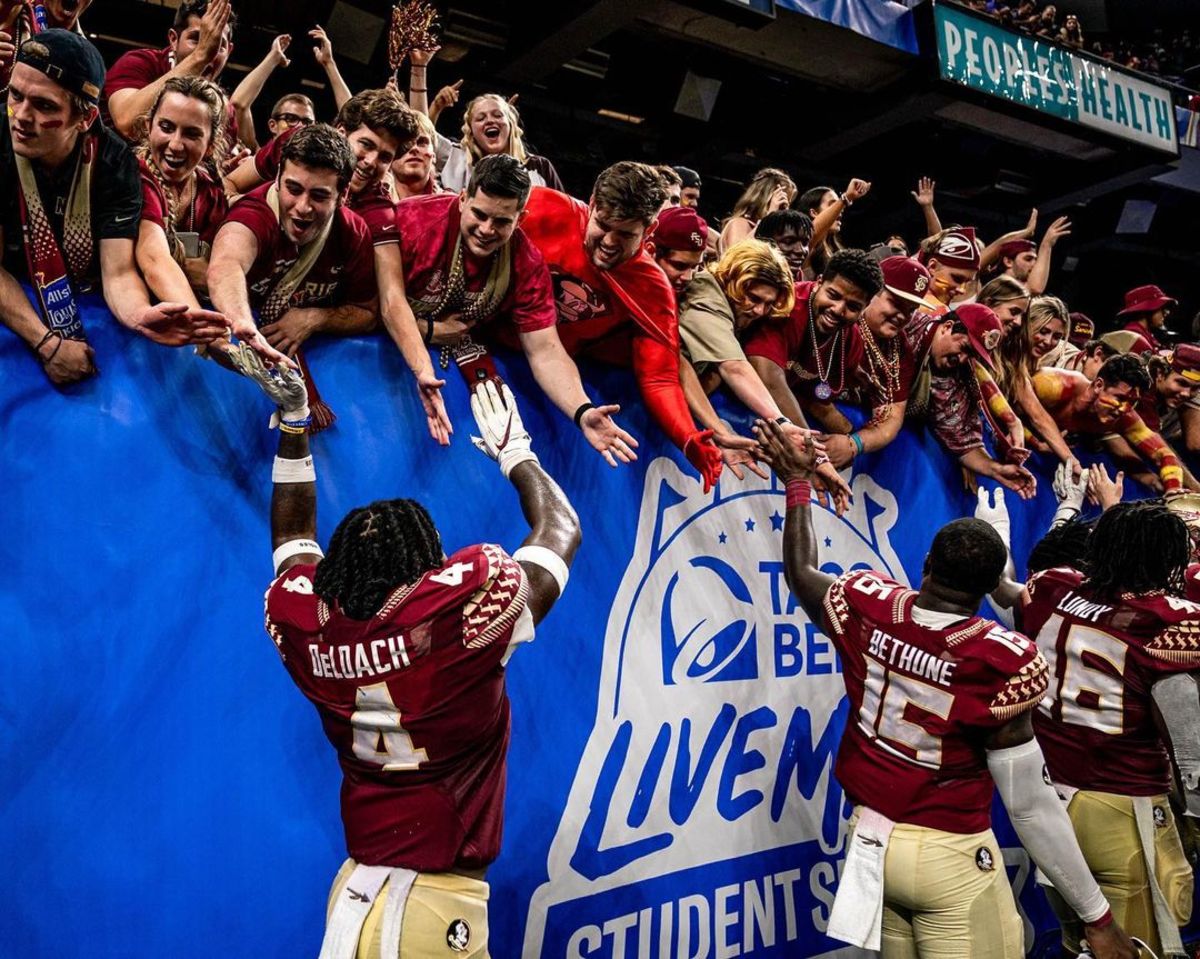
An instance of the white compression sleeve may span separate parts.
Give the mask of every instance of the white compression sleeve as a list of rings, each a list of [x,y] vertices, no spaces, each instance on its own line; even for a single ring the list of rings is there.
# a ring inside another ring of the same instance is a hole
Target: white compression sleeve
[[[569,571],[566,562],[556,553],[546,547],[534,545],[525,545],[517,549],[513,555],[513,559],[519,562],[527,562],[545,569],[555,580],[559,589],[559,595],[563,595],[569,576]]]
[[[1109,905],[1089,869],[1077,842],[1072,824],[1055,789],[1044,780],[1044,756],[1035,738],[1018,746],[987,752],[988,767],[1019,838],[1029,854],[1073,911],[1086,923],[1097,921],[1109,911]]]
[[[1187,673],[1179,673],[1162,679],[1153,684],[1151,692],[1168,734],[1175,763],[1184,787],[1183,792],[1188,814],[1192,816],[1200,816],[1200,694],[1195,677]]]

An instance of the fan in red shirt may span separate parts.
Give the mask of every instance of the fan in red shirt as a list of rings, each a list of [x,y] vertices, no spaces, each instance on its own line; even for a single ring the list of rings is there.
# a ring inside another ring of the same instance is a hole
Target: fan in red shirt
[[[351,148],[354,164],[344,205],[365,222],[373,249],[374,272],[378,288],[380,311],[388,327],[405,308],[403,286],[400,280],[399,242],[394,203],[383,181],[393,161],[411,145],[420,127],[418,117],[394,90],[384,88],[363,91],[347,100],[339,111],[335,126]],[[258,151],[252,162],[243,163],[224,180],[230,192],[248,193],[265,182],[277,180],[289,142],[305,127],[297,124],[280,134]],[[292,352],[321,327],[310,325],[306,315],[294,314],[285,316],[264,331],[269,341],[286,352]]]
[[[1045,755],[1048,773],[1068,804],[1072,824],[1088,863],[1112,904],[1118,921],[1159,955],[1183,954],[1178,928],[1191,914],[1193,879],[1167,800],[1172,778],[1168,744],[1173,752],[1189,814],[1200,813],[1200,705],[1195,674],[1200,668],[1200,606],[1183,599],[1185,571],[1193,550],[1185,522],[1158,502],[1120,503],[1105,511],[1088,538],[1083,572],[1069,568],[1048,569],[1030,579],[1024,621],[1051,667],[1051,686],[1033,722]],[[1063,922],[1064,945],[1074,954],[1082,933],[1073,918]]]
[[[510,716],[505,677],[509,660],[562,593],[580,537],[579,520],[563,492],[539,464],[510,390],[490,379],[477,385],[471,404],[485,450],[517,490],[532,532],[512,556],[493,543],[467,546],[446,557],[439,534],[425,508],[411,499],[381,500],[351,511],[335,528],[326,558],[316,541],[315,470],[309,449],[304,385],[294,372],[268,371],[249,353],[250,373],[280,408],[280,442],[274,468],[271,520],[276,578],[266,593],[266,626],[292,679],[317,710],[342,767],[341,814],[349,856],[331,890],[325,949],[340,941],[360,943],[359,955],[445,955],[449,921],[459,951],[474,957],[487,956],[487,887],[483,874],[500,853]]]
[[[158,96],[166,79],[173,76],[196,76],[215,81],[220,75],[233,49],[232,36],[236,20],[229,0],[186,0],[177,7],[172,27],[167,34],[168,46],[162,49],[136,49],[123,54],[108,70],[104,83],[105,110],[111,121],[110,126],[128,141],[135,141],[138,135],[138,119],[146,115]],[[230,110],[231,132],[236,136],[236,117]]]
[[[893,255],[880,261],[884,285],[872,298],[858,319],[854,332],[864,351],[863,361],[854,368],[854,384],[860,403],[871,408],[871,419],[860,429],[852,432],[847,420],[845,433],[831,433],[821,438],[835,468],[844,469],[859,453],[878,451],[895,439],[903,422],[916,371],[914,354],[903,332],[914,310],[921,305],[930,281],[929,271],[913,258]]]
[[[784,566],[788,585],[810,619],[828,632],[840,652],[850,711],[834,772],[857,808],[844,869],[829,920],[828,936],[891,955],[1024,957],[1023,928],[989,819],[993,787],[998,789],[1023,845],[1073,909],[1087,922],[1088,940],[1097,956],[1133,958],[1138,954],[1113,917],[1075,842],[1067,816],[1053,789],[1043,779],[1043,757],[1033,734],[1031,715],[1048,686],[1048,665],[1031,641],[977,614],[982,599],[997,586],[1008,559],[1006,546],[992,527],[977,519],[956,519],[936,533],[925,561],[920,590],[910,590],[881,572],[856,570],[836,578],[821,570],[810,505],[813,456],[790,443],[778,423],[760,422],[756,427],[764,457],[786,485],[787,503],[783,538]]]
[[[265,335],[286,353],[297,354],[296,346],[277,337],[280,328],[341,334],[364,333],[374,327],[378,302],[369,229],[361,218],[340,203],[354,171],[354,157],[345,139],[328,124],[316,124],[299,131],[284,148],[283,163],[277,182],[260,187],[234,205],[214,241],[207,279],[211,301],[239,324],[254,322],[253,309]],[[307,377],[317,430],[333,422],[332,412],[321,403],[311,376]]]
[[[715,484],[723,464],[709,430],[698,430],[690,414],[680,380],[679,334],[675,300],[670,284],[643,245],[648,229],[666,198],[665,186],[652,168],[644,164],[624,161],[605,169],[597,179],[588,206],[562,193],[542,187],[533,188],[521,227],[543,255],[550,270],[558,313],[558,332],[569,355],[583,355],[632,367],[647,407],[671,440],[699,472],[707,491]]]
[[[135,249],[136,261],[152,294],[163,300],[186,303],[194,309],[200,309],[199,297],[207,295],[207,271],[212,240],[228,212],[226,197],[210,164],[222,139],[226,115],[226,98],[214,83],[192,75],[168,78],[149,114],[147,133],[138,151],[142,193],[142,213]],[[272,347],[252,322],[240,322],[230,326],[230,332],[259,352],[269,362],[289,364],[287,358]],[[206,347],[215,359],[229,349],[228,342],[218,341]]]
[[[865,348],[856,324],[864,309],[884,284],[879,264],[863,250],[846,249],[833,254],[820,280],[797,282],[795,304],[790,315],[783,321],[759,324],[744,344],[746,355],[786,417],[794,423],[806,424],[800,405],[817,412],[854,386],[855,372],[864,364]]]
[[[443,369],[452,357],[469,380],[494,372],[485,349],[472,338],[518,340],[536,380],[553,403],[578,426],[587,440],[613,466],[636,459],[637,442],[611,419],[620,407],[594,405],[585,393],[578,370],[559,339],[550,276],[542,256],[517,225],[531,188],[529,172],[519,160],[506,154],[495,154],[476,161],[464,193],[413,197],[397,205],[396,220],[401,248],[394,269],[403,275],[402,304],[386,325],[413,372],[424,401],[433,393],[440,407],[440,381],[433,372],[427,345],[440,345]],[[438,434],[430,417],[431,434],[443,444],[450,438]]]

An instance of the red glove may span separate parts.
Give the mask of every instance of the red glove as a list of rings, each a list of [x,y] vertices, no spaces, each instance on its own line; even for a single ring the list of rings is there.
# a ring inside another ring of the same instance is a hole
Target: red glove
[[[683,446],[683,451],[688,461],[698,470],[704,485],[704,492],[708,493],[715,485],[723,468],[723,461],[719,448],[713,443],[713,430],[703,430],[692,433],[686,440]]]

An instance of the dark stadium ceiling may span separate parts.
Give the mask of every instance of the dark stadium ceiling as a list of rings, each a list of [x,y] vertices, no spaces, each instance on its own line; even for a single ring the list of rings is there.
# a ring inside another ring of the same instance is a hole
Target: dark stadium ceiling
[[[956,90],[937,84],[930,63],[818,20],[784,11],[762,30],[743,28],[709,13],[715,0],[614,0],[499,4],[485,0],[456,0],[438,4],[444,24],[444,50],[430,70],[430,92],[461,77],[465,98],[490,90],[518,94],[528,140],[553,159],[571,192],[585,196],[597,170],[620,158],[694,165],[705,178],[704,212],[715,218],[727,212],[741,184],[763,165],[783,166],[803,187],[824,181],[841,187],[851,174],[875,181],[878,192],[866,201],[878,226],[911,231],[919,220],[907,194],[922,173],[937,177],[942,217],[977,221],[991,231],[1022,224],[1030,206],[1117,202],[1105,196],[1166,168],[1153,155],[1051,129],[1020,111],[1005,113],[960,99]],[[231,87],[263,55],[277,32],[293,34],[292,66],[273,75],[260,99],[259,121],[276,97],[298,87],[314,97],[320,117],[333,113],[323,74],[309,55],[306,31],[319,22],[328,29],[346,80],[356,89],[383,82],[387,75],[385,29],[391,4],[377,0],[234,0],[241,21],[225,84]],[[134,0],[97,0],[84,21],[110,59],[129,46],[164,43],[174,6]],[[1155,0],[1137,5],[1141,16],[1158,9],[1165,24],[1193,0]],[[457,136],[459,112],[438,124],[444,134]]]

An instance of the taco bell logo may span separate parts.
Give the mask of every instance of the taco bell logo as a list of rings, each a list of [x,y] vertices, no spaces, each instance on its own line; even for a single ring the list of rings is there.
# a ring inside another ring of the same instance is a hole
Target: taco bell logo
[[[581,959],[705,959],[712,956],[816,956],[839,948],[822,934],[832,900],[848,808],[831,768],[848,712],[837,654],[820,626],[809,622],[785,583],[781,556],[785,507],[782,487],[750,476],[706,494],[669,459],[660,457],[648,467],[636,541],[607,621],[596,717],[547,860],[548,880],[534,894],[527,923],[524,956]],[[851,568],[876,567],[903,581],[905,575],[887,537],[898,516],[894,497],[865,475],[854,479],[855,504],[843,520],[823,508],[813,511],[823,555]],[[836,575],[844,570],[830,560],[823,568]]]

